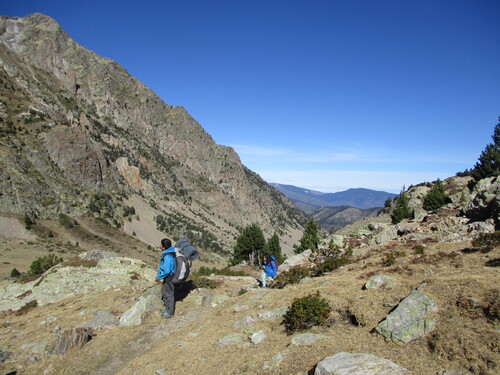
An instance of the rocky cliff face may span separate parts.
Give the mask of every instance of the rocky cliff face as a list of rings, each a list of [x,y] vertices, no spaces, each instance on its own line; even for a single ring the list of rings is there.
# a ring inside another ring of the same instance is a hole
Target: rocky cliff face
[[[218,145],[182,107],[169,106],[115,62],[101,57],[77,44],[48,16],[34,14],[21,18],[0,17],[0,211],[54,219],[60,212],[75,216],[91,213],[100,216],[117,227],[124,227],[123,212],[132,197],[146,202],[156,211],[153,218],[167,235],[187,237],[207,249],[225,251],[232,245],[237,228],[253,222],[259,223],[268,234],[277,231],[292,242],[290,233],[300,230],[304,217],[286,198],[269,186],[257,175],[243,166],[233,149]],[[132,220],[143,220],[139,212]],[[156,220],[160,215],[164,220]]]

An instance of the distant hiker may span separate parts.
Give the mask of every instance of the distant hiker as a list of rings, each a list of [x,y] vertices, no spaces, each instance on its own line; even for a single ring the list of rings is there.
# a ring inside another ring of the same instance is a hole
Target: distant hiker
[[[163,318],[167,319],[173,317],[175,310],[175,300],[173,279],[175,275],[175,251],[170,239],[165,238],[161,240],[160,249],[162,250],[162,254],[157,274],[156,281],[163,280],[162,289],[161,288],[162,299],[165,307],[162,313]]]
[[[263,268],[262,277],[262,288],[265,288],[267,286],[266,281],[266,279],[269,279],[269,281],[273,282],[277,272],[276,262],[274,257],[269,255],[270,254],[266,254],[264,257],[262,268]]]

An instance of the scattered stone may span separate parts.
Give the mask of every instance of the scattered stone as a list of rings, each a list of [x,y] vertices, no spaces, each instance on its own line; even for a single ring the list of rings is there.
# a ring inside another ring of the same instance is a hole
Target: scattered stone
[[[407,343],[418,338],[423,336],[429,332],[434,328],[436,322],[434,318],[428,317],[433,313],[438,311],[436,303],[427,295],[414,290],[410,295],[400,302],[397,308],[388,315],[385,320],[378,324],[375,331],[390,339],[395,342]]]
[[[251,335],[250,339],[252,342],[252,343],[256,345],[259,344],[267,338],[267,335],[261,330]]]
[[[389,289],[393,287],[397,284],[397,280],[395,278],[381,274],[377,274],[369,278],[369,279],[365,284],[365,289],[375,289],[383,287]]]
[[[218,346],[225,346],[236,345],[244,342],[248,339],[247,338],[245,334],[237,333],[239,334],[230,334],[218,340],[214,343]]]
[[[12,352],[8,352],[3,350],[0,350],[0,362],[2,362],[2,363],[6,361],[13,353]]]
[[[44,353],[47,346],[47,341],[40,341],[42,342],[37,342],[21,345],[21,349],[28,351],[34,354],[38,354],[40,355]]]
[[[442,371],[437,374],[439,375],[467,375],[464,372],[452,370],[445,370],[447,371]]]
[[[255,320],[249,315],[242,318],[234,323],[234,326],[243,327],[248,327],[252,326],[255,322]]]
[[[284,306],[273,310],[267,311],[262,312],[257,314],[256,318],[259,320],[263,321],[274,320],[281,318],[285,315],[288,309],[288,306]]]
[[[389,242],[397,237],[397,231],[395,227],[391,227],[384,229],[374,237],[374,242],[379,245],[382,244]]]
[[[155,371],[155,374],[159,375],[163,375],[167,374],[166,370],[162,368],[163,369],[159,369]]]
[[[299,284],[303,285],[307,284],[311,282],[311,278],[310,277],[306,277],[302,279],[299,282]]]
[[[351,353],[341,352],[329,357],[325,358],[317,364],[314,375],[405,375],[410,374],[408,370],[386,359],[365,353]]]
[[[120,256],[118,254],[110,251],[98,250],[91,250],[91,251],[83,253],[79,255],[80,258],[86,260],[94,260],[99,261],[103,259],[111,258]]]
[[[73,348],[80,348],[86,343],[92,339],[92,335],[93,333],[91,328],[75,328],[70,330],[66,330],[53,344],[49,352],[50,354],[63,355],[69,350]]]
[[[433,275],[434,272],[430,269],[426,269],[425,268],[424,273],[428,275]]]
[[[295,345],[302,346],[308,346],[313,344],[317,341],[321,339],[327,338],[328,336],[320,334],[308,333],[304,333],[296,335],[291,339],[291,343]]]
[[[94,330],[111,329],[118,325],[118,319],[111,314],[105,311],[98,311],[94,314],[94,318],[92,320],[84,322],[76,327],[88,327]]]
[[[249,306],[247,305],[235,305],[234,308],[234,312],[237,312],[247,310],[249,309]]]

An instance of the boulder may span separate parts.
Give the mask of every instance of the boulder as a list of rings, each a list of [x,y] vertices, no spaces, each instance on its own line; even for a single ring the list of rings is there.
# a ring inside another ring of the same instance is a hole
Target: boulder
[[[394,278],[389,276],[378,274],[369,278],[369,279],[365,284],[365,289],[376,289],[382,287],[388,288],[389,289],[396,285],[398,281]]]
[[[299,254],[290,257],[285,260],[279,267],[279,271],[281,272],[286,271],[295,266],[301,265],[305,264],[310,263],[309,259],[312,255],[312,250],[308,249],[303,252]]]
[[[410,371],[386,359],[365,353],[351,353],[341,352],[324,359],[317,364],[314,375],[408,375]]]
[[[394,311],[393,311],[380,323],[376,326],[375,331],[390,339],[395,342],[407,343],[425,335],[433,329],[436,322],[434,318],[430,317],[431,314],[438,311],[436,303],[427,295],[414,290],[410,295],[401,301]]]
[[[393,240],[393,239],[397,238],[397,230],[395,227],[391,226],[382,230],[381,232],[374,236],[374,240],[373,241],[378,245],[386,243]]]
[[[473,198],[467,207],[466,216],[472,220],[470,221],[484,221],[490,218],[494,220],[497,228],[500,226],[500,177],[492,177],[480,180],[476,185],[473,191]]]
[[[252,334],[250,337],[251,342],[256,345],[259,344],[264,341],[267,337],[267,335],[261,330],[257,332]]]
[[[163,303],[161,300],[161,285],[157,285],[151,288],[150,288],[126,311],[122,315],[119,320],[119,325],[123,327],[125,326],[140,325],[144,316],[149,312],[155,310],[159,310],[163,308]]]
[[[91,328],[76,328],[64,331],[62,335],[54,342],[48,353],[58,355],[63,355],[69,350],[73,348],[80,348],[86,343],[91,340],[93,332]]]
[[[263,321],[275,320],[281,318],[285,315],[288,310],[288,306],[284,306],[273,310],[266,311],[259,313],[256,315],[256,319]]]
[[[81,323],[76,327],[86,327],[91,328],[94,330],[109,329],[113,328],[118,325],[118,319],[114,316],[108,312],[104,311],[97,311],[94,315],[94,319]]]

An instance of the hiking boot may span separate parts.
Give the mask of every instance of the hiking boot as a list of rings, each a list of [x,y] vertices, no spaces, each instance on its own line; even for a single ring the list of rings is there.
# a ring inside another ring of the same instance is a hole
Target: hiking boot
[[[167,312],[166,311],[162,313],[162,317],[165,319],[168,319],[173,317],[173,315],[171,315]]]

